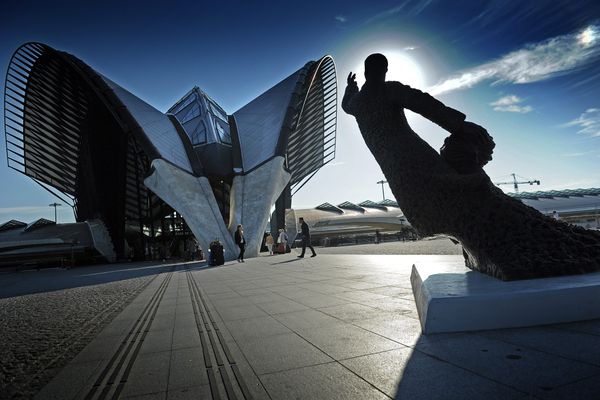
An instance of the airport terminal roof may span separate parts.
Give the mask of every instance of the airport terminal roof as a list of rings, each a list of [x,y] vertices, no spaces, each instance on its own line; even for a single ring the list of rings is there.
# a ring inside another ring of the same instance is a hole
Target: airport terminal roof
[[[512,193],[508,193],[509,196],[520,199],[531,199],[535,200],[542,199],[563,198],[570,197],[595,196],[600,196],[600,188],[591,188],[589,189],[572,189],[560,190],[542,191],[530,192]]]
[[[543,213],[551,213],[556,210],[560,215],[572,213],[578,214],[583,213],[591,213],[597,215],[600,210],[600,188],[591,188],[589,189],[575,189],[515,193],[508,193],[508,195],[520,200],[527,205],[532,207]]]

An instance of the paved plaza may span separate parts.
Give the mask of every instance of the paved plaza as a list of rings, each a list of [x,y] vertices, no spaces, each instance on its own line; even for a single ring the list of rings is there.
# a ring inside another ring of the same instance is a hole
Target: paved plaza
[[[299,259],[293,254],[258,258],[208,269],[204,263],[126,264],[0,274],[0,314],[3,333],[2,398],[35,396],[40,399],[93,399],[116,398],[147,399],[495,399],[596,399],[600,390],[600,320],[542,327],[422,336],[409,279],[412,264],[456,262],[460,255],[364,255],[320,254],[315,258]],[[31,361],[10,343],[23,341],[23,334],[44,355]],[[39,319],[50,321],[42,335],[26,330],[39,331]],[[21,368],[26,376],[15,380],[13,368]],[[28,317],[28,310],[36,310],[36,318]],[[6,365],[7,356],[14,364]]]

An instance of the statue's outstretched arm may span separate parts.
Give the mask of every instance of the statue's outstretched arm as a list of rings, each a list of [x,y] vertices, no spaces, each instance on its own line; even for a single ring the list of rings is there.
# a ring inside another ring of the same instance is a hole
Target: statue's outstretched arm
[[[357,74],[350,72],[347,79],[347,85],[344,96],[342,100],[342,108],[347,114],[355,115],[355,106],[352,100],[355,95],[359,92],[358,86],[355,80]]]
[[[462,129],[466,116],[462,113],[452,108],[448,107],[427,93],[421,91],[399,83],[394,83],[393,88],[394,95],[398,95],[401,106],[417,113],[437,124],[446,130],[452,132]]]

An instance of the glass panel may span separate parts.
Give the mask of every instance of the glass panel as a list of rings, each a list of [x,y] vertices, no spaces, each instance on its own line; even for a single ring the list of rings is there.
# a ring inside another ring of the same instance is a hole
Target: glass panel
[[[193,102],[196,98],[196,94],[194,93],[193,93],[185,99],[177,106],[172,111],[173,114],[177,113]]]
[[[204,123],[201,119],[192,134],[192,138],[191,138],[193,146],[194,145],[201,144],[206,142],[206,128]]]
[[[215,115],[216,116],[222,120],[222,121],[227,122],[228,120],[226,113],[219,107],[214,103],[211,101],[209,102],[211,110]]]
[[[183,124],[182,125],[188,136],[192,142],[193,143],[194,143],[194,139],[193,137],[199,123],[201,119],[200,117],[197,117]]]
[[[229,126],[225,123],[217,118],[216,117],[215,122],[216,128],[219,135],[220,141],[225,144],[231,144],[231,139]]]
[[[180,121],[180,123],[182,118],[193,106],[193,104],[191,103],[183,107],[176,112],[175,115]]]
[[[200,115],[200,108],[198,104],[199,103],[195,103],[180,120],[182,124]]]

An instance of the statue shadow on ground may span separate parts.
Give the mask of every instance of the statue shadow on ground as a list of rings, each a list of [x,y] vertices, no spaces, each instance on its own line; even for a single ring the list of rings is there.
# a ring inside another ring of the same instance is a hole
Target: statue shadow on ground
[[[109,264],[76,267],[71,269],[50,268],[37,270],[29,270],[0,274],[0,298],[6,298],[15,297],[37,293],[49,292],[80,287],[103,284],[154,275],[172,270],[175,263],[153,261],[155,262],[140,262]],[[206,260],[185,264],[186,269],[206,268],[207,264]]]
[[[531,327],[444,334],[419,335],[410,348],[400,349],[401,355],[392,360],[387,368],[393,369],[394,375],[390,374],[388,383],[395,377],[395,393],[387,393],[396,400],[444,400],[540,398],[574,399],[597,398],[598,382],[596,375],[582,380],[578,368],[587,368],[590,364],[596,364],[600,353],[598,336],[592,333],[600,330],[600,319],[587,321]]]
[[[518,346],[512,346],[514,351],[505,350],[506,354],[499,354],[497,348],[492,349],[482,345],[486,340],[475,335],[470,338],[464,336],[460,337],[456,334],[435,334],[431,335],[420,335],[414,344],[414,348],[404,349],[403,357],[395,361],[403,364],[396,364],[397,384],[395,393],[389,393],[397,400],[409,400],[492,399],[500,399],[511,398],[524,394],[499,383],[492,378],[484,376],[494,366],[498,367],[500,363],[517,363],[523,356],[519,355]],[[471,371],[463,366],[473,367]],[[480,367],[486,372],[481,374]]]

